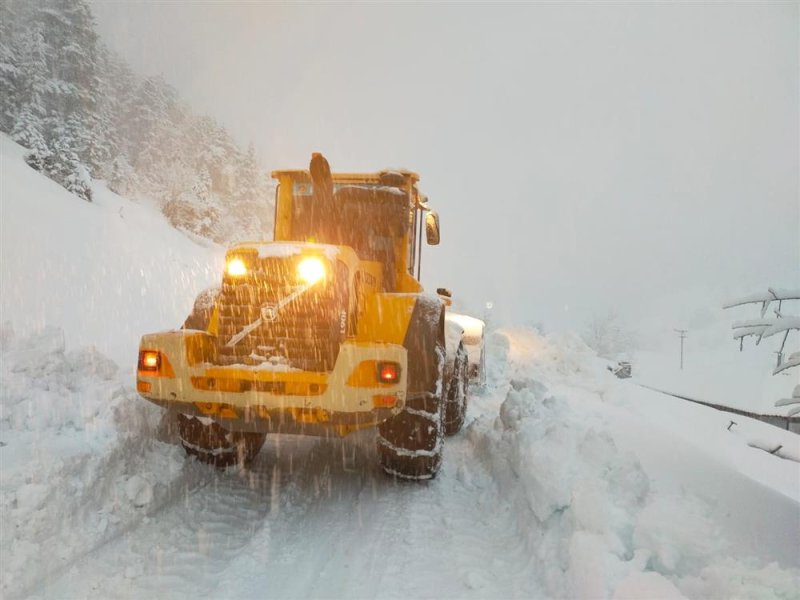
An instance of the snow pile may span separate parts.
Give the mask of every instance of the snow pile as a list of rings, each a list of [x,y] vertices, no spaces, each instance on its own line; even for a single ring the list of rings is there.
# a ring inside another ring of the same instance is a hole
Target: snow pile
[[[68,567],[72,561],[143,517],[145,508],[165,498],[169,486],[179,473],[184,459],[180,449],[154,440],[161,411],[136,398],[126,381],[119,376],[117,365],[91,347],[67,351],[62,330],[47,328],[33,336],[17,339],[8,323],[0,331],[0,462],[0,508],[3,516],[0,543],[3,567],[0,571],[0,588],[4,595],[23,594],[47,575]],[[30,564],[40,564],[41,568],[31,569]]]
[[[614,378],[604,370],[604,363],[575,336],[540,336],[531,331],[508,331],[495,335],[492,351],[507,355],[505,374],[510,380],[496,419],[489,413],[473,422],[467,434],[500,487],[507,494],[545,596],[558,597],[796,597],[800,576],[797,531],[785,531],[800,518],[799,465],[748,447],[742,437],[726,430],[716,411],[667,399],[668,407],[649,405],[652,393]],[[796,436],[754,421],[768,433],[771,428],[789,445]],[[774,493],[741,474],[754,475],[760,469],[763,483],[774,484]],[[712,452],[719,461],[709,459],[705,445],[720,439]],[[692,447],[681,453],[675,434]],[[693,423],[688,416],[694,412],[709,413]],[[713,481],[708,488],[697,482],[697,477]],[[667,415],[682,423],[676,431]],[[670,460],[688,454],[692,462]],[[638,403],[638,415],[630,402]]]
[[[470,429],[470,438],[485,436],[491,447],[491,471],[509,494],[520,530],[525,532],[527,551],[535,562],[534,569],[542,575],[542,585],[547,596],[585,597],[608,596],[614,584],[627,570],[626,564],[633,556],[632,538],[635,514],[641,509],[649,487],[647,478],[633,457],[619,453],[608,435],[588,427],[581,419],[573,419],[567,401],[550,395],[545,386],[533,380],[513,380],[499,417],[489,428],[479,423]]]
[[[78,432],[90,431],[95,436],[106,436],[114,433],[106,428],[111,422],[111,411],[119,397],[124,396],[124,390],[116,378],[118,366],[91,346],[77,351],[66,352],[63,330],[47,328],[25,339],[15,340],[11,324],[4,324],[2,331],[3,373],[2,407],[3,411],[0,420],[8,429],[40,434],[49,430],[61,431],[69,429]]]

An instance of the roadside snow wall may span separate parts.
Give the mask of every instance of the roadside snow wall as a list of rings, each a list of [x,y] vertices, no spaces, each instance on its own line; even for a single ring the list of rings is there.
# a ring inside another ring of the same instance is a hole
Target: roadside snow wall
[[[62,330],[51,328],[18,340],[8,324],[0,330],[0,453],[0,557],[0,595],[7,597],[27,596],[39,584],[69,567],[74,559],[92,550],[140,519],[163,499],[183,466],[183,453],[179,448],[157,441],[154,436],[161,412],[135,397],[129,385],[120,377],[117,365],[91,347],[67,351]]]
[[[616,389],[630,389],[630,384],[614,381],[597,357],[574,336],[541,337],[534,334],[503,334],[495,338],[493,351],[507,353],[510,384],[497,418],[481,417],[472,423],[467,434],[508,499],[546,597],[625,598],[733,597],[796,598],[800,576],[791,541],[783,551],[784,566],[747,555],[751,548],[734,548],[736,536],[729,535],[721,525],[710,502],[690,489],[673,489],[661,483],[662,474],[650,460],[646,469],[636,453],[619,448],[625,437],[617,428],[609,425],[604,412]],[[666,441],[653,434],[648,442],[657,448]],[[751,500],[747,484],[738,491],[744,500]],[[753,505],[747,510],[764,511],[769,507]],[[793,502],[789,514],[799,515]],[[743,530],[750,524],[738,523]],[[692,465],[677,465],[678,470]]]

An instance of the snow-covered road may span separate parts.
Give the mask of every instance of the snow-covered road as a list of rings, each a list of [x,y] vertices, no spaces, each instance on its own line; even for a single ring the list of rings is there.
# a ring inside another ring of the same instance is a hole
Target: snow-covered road
[[[159,441],[158,412],[130,392],[112,402],[120,435],[83,462],[99,461],[92,480],[81,463],[51,467],[56,482],[70,481],[83,511],[47,489],[47,481],[37,481],[43,500],[27,501],[4,485],[4,499],[13,523],[41,513],[64,516],[55,532],[39,526],[32,535],[6,539],[4,546],[22,553],[28,568],[5,572],[5,596],[54,598],[237,597],[242,598],[375,597],[458,598],[751,596],[792,598],[798,591],[798,542],[791,525],[800,517],[798,499],[753,478],[730,449],[705,452],[696,447],[698,427],[687,429],[681,442],[637,386],[613,379],[577,338],[543,337],[525,330],[494,334],[488,388],[472,399],[466,431],[447,441],[444,467],[436,479],[425,483],[395,482],[378,470],[371,431],[339,441],[272,435],[251,469],[219,471],[183,458],[179,447]],[[742,456],[781,477],[798,475],[797,464],[754,449],[720,426]],[[680,404],[667,412],[700,411],[700,427],[714,426],[714,410]],[[634,394],[638,411],[626,406],[626,394]],[[52,365],[58,352],[46,351]],[[12,447],[20,438],[6,435]]]
[[[537,589],[518,529],[495,483],[474,455],[475,448],[465,436],[448,441],[446,464],[436,480],[421,484],[392,481],[376,466],[373,435],[368,433],[343,440],[320,440],[290,436],[274,436],[249,471],[217,471],[188,460],[157,505],[123,532],[75,557],[25,591],[46,597],[143,597],[168,591],[170,596],[291,597],[452,597],[498,595],[505,597],[530,597]]]
[[[448,440],[446,463],[436,480],[426,483],[397,482],[385,476],[376,465],[373,431],[342,440],[321,440],[291,436],[273,436],[249,471],[218,471],[187,460],[156,508],[131,528],[74,559],[28,591],[42,597],[143,597],[167,593],[172,597],[220,596],[253,598],[347,597],[532,597],[539,591],[518,525],[495,482],[475,454],[475,445],[464,435]],[[473,412],[495,401],[491,394],[474,400]]]
[[[219,248],[200,246],[165,224],[158,210],[119,197],[98,185],[93,205],[79,204],[82,218],[74,218],[70,194],[26,166],[20,148],[0,135],[4,174],[0,221],[2,293],[0,333],[0,594],[4,598],[346,597],[351,598],[634,598],[721,597],[800,598],[800,463],[758,450],[782,445],[781,456],[800,457],[800,437],[742,416],[732,428],[728,415],[619,381],[579,338],[512,327],[490,335],[487,389],[472,398],[464,431],[446,442],[444,465],[436,480],[422,483],[395,482],[378,470],[372,431],[341,440],[272,436],[249,471],[219,471],[189,460],[159,425],[161,411],[133,391],[138,336],[144,331],[180,324],[198,291],[218,274]]]

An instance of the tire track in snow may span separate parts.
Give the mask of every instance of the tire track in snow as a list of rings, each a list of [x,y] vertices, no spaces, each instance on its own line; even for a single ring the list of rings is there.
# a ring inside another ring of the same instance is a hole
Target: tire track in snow
[[[364,597],[485,597],[487,593],[509,597],[529,597],[537,587],[521,537],[506,503],[467,434],[446,441],[444,469],[434,481],[423,483],[397,482],[385,476],[377,466],[372,431],[343,440],[322,440],[284,436],[272,436],[250,471],[219,471],[191,462],[186,464],[187,475],[159,509],[64,568],[36,591],[44,597],[86,596],[139,597],[147,595],[269,597],[349,596]],[[492,400],[482,406],[496,407]]]
[[[220,588],[234,597],[304,597],[485,597],[487,592],[505,597],[529,597],[534,585],[530,579],[519,533],[515,530],[492,481],[472,455],[472,445],[466,437],[459,436],[446,442],[445,467],[436,479],[427,483],[397,482],[384,476],[374,464],[371,437],[363,436],[358,457],[367,461],[355,474],[332,470],[331,489],[304,508],[299,518],[275,522],[269,534],[254,540],[247,553],[250,557],[279,556],[266,562],[251,558],[246,564],[230,564]]]
[[[270,494],[276,487],[275,476],[281,477],[279,463],[273,466],[263,461],[263,455],[250,471],[219,471],[188,459],[185,468],[186,475],[158,509],[142,517],[137,524],[74,561],[68,571],[60,579],[47,581],[38,591],[43,597],[137,597],[169,590],[170,595],[189,597],[213,589],[213,577],[264,524],[266,518],[275,507]],[[291,472],[291,458],[287,467]]]

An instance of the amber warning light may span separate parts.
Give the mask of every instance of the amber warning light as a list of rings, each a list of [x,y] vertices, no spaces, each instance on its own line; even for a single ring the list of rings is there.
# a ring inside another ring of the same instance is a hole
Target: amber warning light
[[[393,362],[382,362],[378,364],[378,378],[381,383],[397,383],[400,376],[400,365]]]
[[[141,371],[147,371],[154,372],[158,371],[160,364],[160,355],[158,351],[148,350],[141,350],[139,354],[139,360],[138,369]]]

